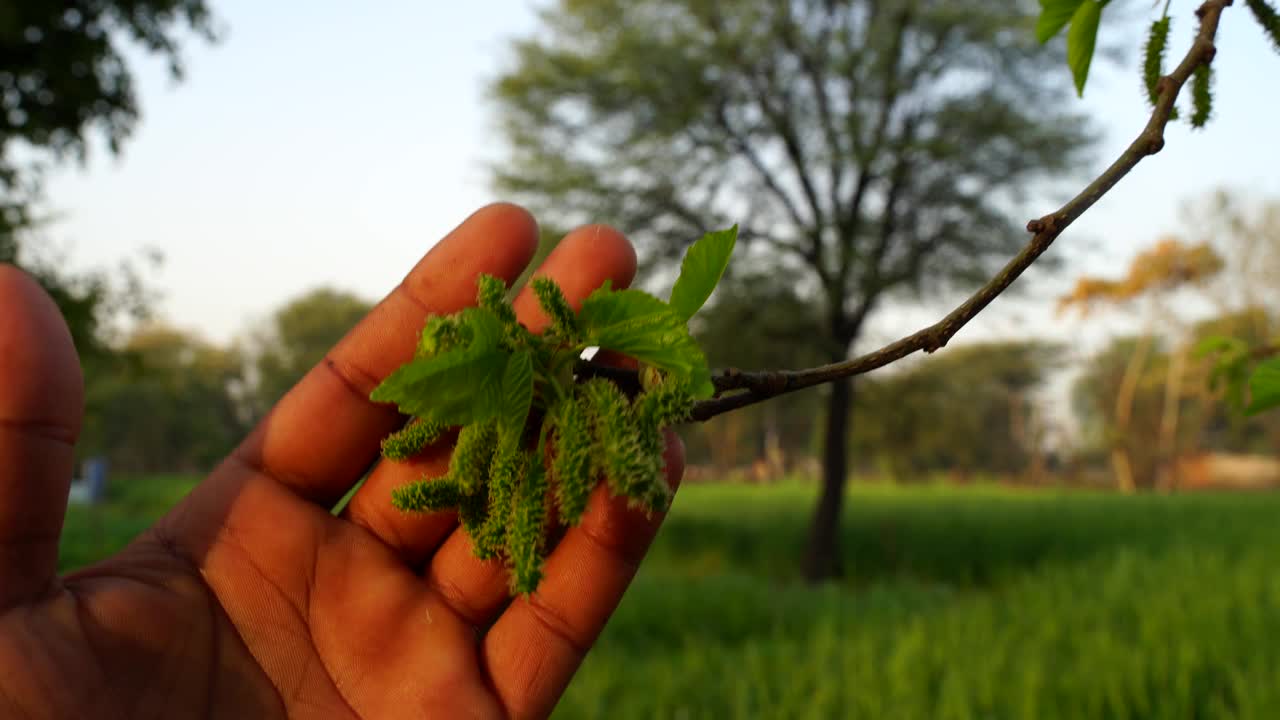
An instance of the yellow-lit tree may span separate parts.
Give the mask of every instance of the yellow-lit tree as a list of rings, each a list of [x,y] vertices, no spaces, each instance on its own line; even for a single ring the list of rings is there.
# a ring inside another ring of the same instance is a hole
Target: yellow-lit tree
[[[1135,395],[1142,372],[1150,356],[1155,338],[1152,331],[1157,322],[1169,323],[1171,316],[1164,302],[1170,294],[1189,286],[1197,286],[1223,269],[1223,260],[1208,243],[1189,244],[1175,237],[1165,237],[1136,256],[1123,277],[1114,279],[1086,276],[1079,278],[1073,290],[1059,301],[1059,312],[1075,310],[1086,316],[1100,305],[1125,307],[1147,301],[1147,327],[1129,357],[1114,405],[1110,438],[1110,458],[1117,486],[1123,492],[1129,493],[1137,489],[1130,457],[1133,440],[1129,433]],[[1179,344],[1168,366],[1158,441],[1157,486],[1171,486],[1171,472],[1179,415],[1179,399],[1186,366],[1187,346]]]

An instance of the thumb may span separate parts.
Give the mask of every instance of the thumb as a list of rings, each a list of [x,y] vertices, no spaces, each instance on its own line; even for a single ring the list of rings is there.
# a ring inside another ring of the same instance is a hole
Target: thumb
[[[56,576],[58,542],[63,521],[74,460],[73,448],[81,426],[84,394],[83,380],[72,339],[56,305],[32,278],[14,267],[0,263],[0,611],[36,598],[48,591]]]

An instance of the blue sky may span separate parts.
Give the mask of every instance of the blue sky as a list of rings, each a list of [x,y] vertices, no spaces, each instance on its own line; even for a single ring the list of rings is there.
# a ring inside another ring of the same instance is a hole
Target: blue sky
[[[152,278],[163,294],[164,319],[223,342],[242,332],[288,298],[317,285],[334,285],[372,298],[381,296],[436,239],[479,205],[497,199],[487,185],[485,163],[500,158],[492,111],[484,99],[485,85],[508,61],[507,40],[535,29],[535,12],[528,2],[430,3],[403,0],[362,3],[312,1],[303,14],[257,0],[212,0],[228,31],[219,45],[188,44],[186,81],[175,85],[158,61],[137,60],[144,120],[118,160],[96,151],[85,166],[55,170],[45,190],[61,220],[47,233],[77,266],[110,264],[151,246],[167,258]],[[1171,126],[1165,151],[1140,167],[1061,240],[1055,253],[1093,248],[1080,266],[1101,272],[1120,269],[1137,249],[1178,226],[1177,206],[1221,184],[1280,196],[1280,150],[1274,142],[1280,62],[1240,4],[1226,13],[1219,41],[1216,119],[1205,132]],[[1129,51],[1123,67],[1097,69],[1083,101],[1108,134],[1098,154],[1098,170],[1138,133],[1148,115],[1137,79],[1138,24],[1108,30]],[[971,338],[1020,332],[1029,322],[1044,330],[1051,288],[1016,301],[999,301],[962,336]],[[874,333],[886,338],[930,319],[939,308],[881,314]],[[1192,25],[1191,2],[1175,0],[1174,53],[1184,50]],[[1133,16],[1144,25],[1147,2],[1129,4]]]

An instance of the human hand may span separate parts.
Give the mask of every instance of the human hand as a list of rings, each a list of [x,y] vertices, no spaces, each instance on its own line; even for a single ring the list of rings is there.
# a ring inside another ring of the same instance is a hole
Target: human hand
[[[476,559],[453,514],[404,515],[390,506],[391,489],[423,475],[445,472],[450,448],[437,445],[410,463],[378,463],[339,517],[329,511],[377,460],[379,441],[401,421],[394,409],[369,402],[369,391],[410,356],[426,313],[451,313],[473,302],[479,272],[513,280],[532,258],[538,232],[530,215],[512,205],[492,205],[475,213],[437,245],[377,307],[283,398],[262,422],[189,496],[120,554],[60,579],[56,574],[57,550],[82,412],[83,386],[74,347],[57,309],[32,280],[10,266],[0,266],[0,717],[67,718],[486,718],[547,716],[618,603],[660,524],[597,488],[581,525],[569,530],[548,558],[538,592],[511,601],[502,563]],[[576,304],[606,280],[625,287],[636,271],[634,250],[616,230],[594,225],[568,235],[542,267]],[[682,445],[670,434],[664,461],[673,487],[683,471]],[[534,331],[547,322],[526,292],[515,302],[519,318]]]

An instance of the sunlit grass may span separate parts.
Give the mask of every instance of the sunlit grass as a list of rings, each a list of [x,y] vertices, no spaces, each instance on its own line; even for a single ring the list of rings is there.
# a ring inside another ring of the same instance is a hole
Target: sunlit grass
[[[1280,718],[1280,495],[1231,494],[1121,497],[1103,493],[939,486],[854,486],[848,496],[842,537],[848,571],[843,581],[814,588],[800,582],[798,568],[817,486],[796,482],[769,486],[693,485],[684,488],[650,556],[596,648],[590,653],[556,715],[563,718]],[[82,565],[121,547],[192,487],[194,478],[117,478],[106,506],[70,508],[61,559],[63,569]]]

